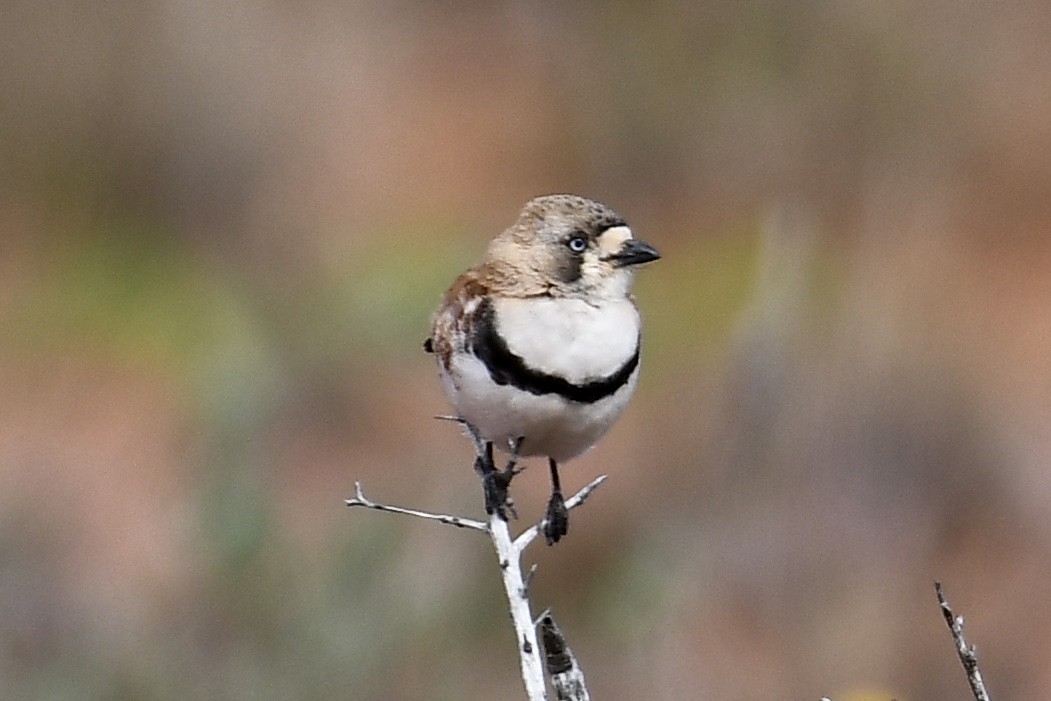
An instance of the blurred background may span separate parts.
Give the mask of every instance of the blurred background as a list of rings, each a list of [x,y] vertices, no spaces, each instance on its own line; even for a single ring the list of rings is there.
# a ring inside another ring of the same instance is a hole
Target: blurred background
[[[1051,698],[1051,112],[1051,5],[933,2],[450,2],[9,2],[0,7],[0,686],[10,699],[523,699],[515,648],[492,551],[481,535],[343,506],[357,479],[374,500],[479,517],[482,503],[467,440],[431,416],[448,411],[422,340],[441,292],[533,195],[569,191],[607,202],[665,256],[638,274],[636,290],[647,328],[640,390],[622,420],[595,450],[563,470],[570,490],[605,472],[612,478],[575,517],[567,541],[531,549],[534,609],[553,608],[599,699],[943,699],[969,696],[932,588],[941,578],[996,698]],[[542,462],[535,461],[513,491],[525,524],[541,516],[548,489]]]

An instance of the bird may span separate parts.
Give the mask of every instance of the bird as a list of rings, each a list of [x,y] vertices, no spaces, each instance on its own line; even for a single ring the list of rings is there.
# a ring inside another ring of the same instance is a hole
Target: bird
[[[549,546],[568,533],[568,513],[560,484],[559,465],[588,451],[608,430],[624,410],[635,389],[639,374],[641,319],[631,291],[636,268],[661,257],[656,248],[635,237],[625,220],[604,204],[568,193],[536,197],[524,205],[514,223],[492,240],[482,261],[462,273],[448,289],[434,315],[424,349],[434,354],[443,391],[461,421],[477,443],[475,467],[482,477],[486,511],[507,520],[507,511],[515,513],[507,492],[520,457],[540,456],[548,459],[552,490],[542,528]],[[496,469],[492,447],[510,455],[506,468]]]

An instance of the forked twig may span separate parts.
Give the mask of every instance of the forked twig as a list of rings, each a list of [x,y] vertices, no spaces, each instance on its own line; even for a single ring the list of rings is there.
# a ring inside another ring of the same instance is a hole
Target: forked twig
[[[537,567],[532,566],[527,574],[523,575],[521,560],[524,551],[543,530],[543,520],[531,526],[512,539],[508,522],[495,513],[490,516],[488,522],[457,516],[395,506],[372,501],[364,495],[360,482],[355,482],[355,497],[345,500],[348,507],[358,506],[391,513],[416,517],[462,528],[482,531],[488,534],[495,550],[516,636],[522,675],[529,701],[547,701],[544,668],[541,656],[541,650],[530,610],[528,588]],[[576,668],[578,675],[551,674],[551,679],[560,700],[584,701],[588,699],[582,673]],[[566,510],[571,510],[583,504],[596,488],[608,478],[602,474],[566,500]],[[543,629],[546,622],[555,623],[546,614],[541,624]],[[575,696],[564,696],[569,688],[576,689]]]

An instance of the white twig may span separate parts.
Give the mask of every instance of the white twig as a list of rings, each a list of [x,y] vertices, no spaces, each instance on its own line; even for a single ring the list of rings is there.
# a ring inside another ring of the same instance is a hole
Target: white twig
[[[546,699],[545,678],[528,598],[528,584],[536,568],[531,568],[527,576],[523,577],[521,565],[521,555],[542,530],[543,520],[527,529],[512,541],[508,524],[494,514],[489,523],[491,539],[497,552],[507,598],[519,648],[521,671],[530,701],[541,701]],[[597,487],[608,478],[603,474],[581,489],[566,501],[567,511],[580,506]],[[585,697],[568,697],[587,699],[585,688]],[[579,682],[584,683],[582,674]]]
[[[495,550],[515,632],[522,677],[530,701],[547,701],[544,668],[541,656],[541,651],[531,613],[528,595],[529,584],[535,571],[535,564],[524,577],[521,562],[523,552],[536,538],[543,528],[543,520],[529,527],[515,538],[512,537],[508,523],[495,513],[490,516],[488,523],[468,518],[400,507],[374,502],[365,497],[360,482],[355,482],[355,497],[346,500],[347,507],[360,506],[386,512],[417,517],[463,528],[483,531],[488,534]],[[582,505],[595,489],[607,479],[607,475],[601,475],[574,494],[565,503],[567,511]],[[563,696],[553,674],[552,679],[560,700],[585,701],[589,698],[583,684],[583,676],[577,667],[578,678],[572,677],[573,683],[580,687],[577,696]],[[545,615],[542,622],[550,620],[550,616]]]
[[[978,665],[976,652],[974,647],[967,644],[963,635],[963,616],[955,616],[946,599],[940,581],[935,581],[935,587],[941,610],[952,635],[959,658],[965,670],[972,693],[977,701],[991,701],[984,684]]]
[[[557,695],[558,701],[590,701],[583,674],[561,631],[550,614],[545,613],[539,622],[545,655],[546,669]]]
[[[516,636],[522,678],[525,685],[529,701],[547,701],[545,682],[536,632],[532,622],[528,590],[521,569],[521,552],[512,540],[508,523],[494,513],[489,520],[489,533],[497,555],[503,583]]]
[[[451,515],[434,513],[373,502],[364,496],[360,482],[355,482],[355,497],[345,501],[347,507],[361,506],[381,511],[412,516],[424,519],[437,521],[448,525],[488,532],[487,524],[477,520]]]

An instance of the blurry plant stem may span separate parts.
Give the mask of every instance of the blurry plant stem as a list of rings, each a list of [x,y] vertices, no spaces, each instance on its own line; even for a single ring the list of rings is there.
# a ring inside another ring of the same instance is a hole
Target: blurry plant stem
[[[935,588],[938,600],[943,616],[950,631],[960,660],[964,668],[973,695],[977,701],[990,701],[978,664],[977,657],[974,646],[968,645],[963,635],[963,617],[954,614],[947,601],[940,581],[935,581]]]
[[[521,561],[524,551],[542,531],[543,521],[538,522],[512,539],[508,523],[494,512],[486,523],[473,519],[400,507],[374,502],[365,497],[360,482],[355,482],[355,497],[345,501],[348,507],[358,506],[435,521],[457,527],[482,531],[488,534],[495,550],[515,632],[522,677],[530,701],[547,701],[545,672],[528,596],[528,589],[535,567],[523,576]],[[558,650],[548,650],[548,673],[552,675],[559,699],[570,701],[586,701],[588,697],[582,675],[551,616],[545,612],[542,624],[550,646],[552,641],[561,641]],[[582,504],[599,485],[608,478],[602,474],[565,501],[567,510],[571,510]],[[564,690],[566,677],[572,673],[572,692]],[[568,669],[564,669],[567,654],[571,664]],[[558,635],[547,635],[551,629]]]

